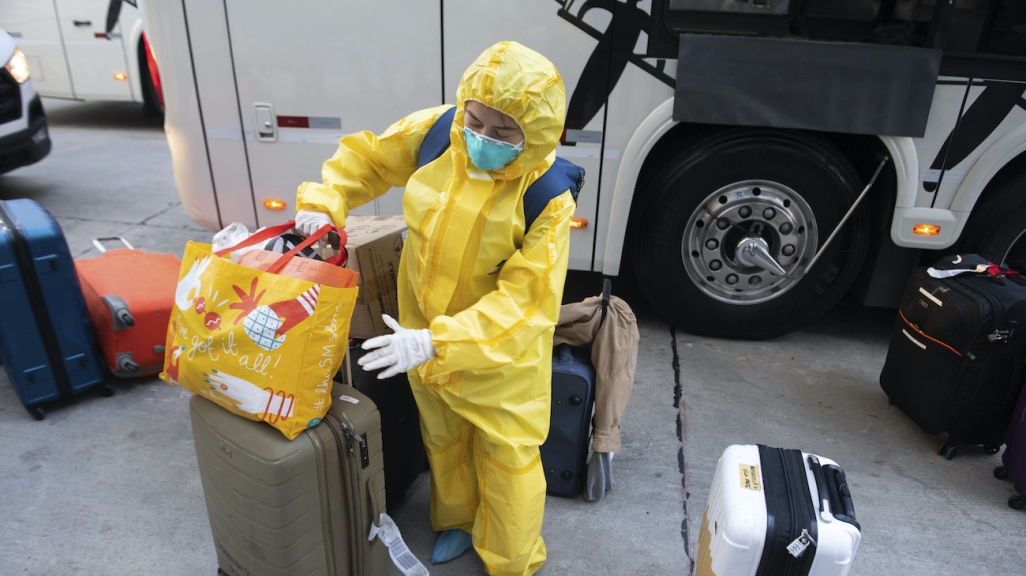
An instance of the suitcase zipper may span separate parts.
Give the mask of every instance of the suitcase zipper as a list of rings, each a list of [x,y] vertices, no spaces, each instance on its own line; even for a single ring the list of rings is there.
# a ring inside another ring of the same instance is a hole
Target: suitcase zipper
[[[343,482],[349,484],[350,489],[343,488],[350,514],[349,541],[349,569],[351,574],[362,574],[361,567],[363,560],[361,556],[363,549],[361,545],[361,527],[357,526],[359,519],[354,517],[358,515],[356,503],[353,499],[353,493],[359,484],[358,473],[354,476],[353,462],[356,458],[355,451],[350,441],[350,436],[355,435],[344,420],[332,410],[327,413],[321,426],[327,426],[336,441]],[[338,572],[338,558],[334,558],[336,572]]]
[[[954,290],[967,299],[978,300],[977,291],[968,286],[962,281],[956,277],[948,279],[953,281],[949,283],[950,288]],[[975,356],[970,353],[971,345],[978,337],[981,330],[979,322],[969,331],[967,331],[968,336],[966,340],[962,345],[965,353],[971,360],[975,360]],[[993,317],[994,302],[988,295],[984,294],[985,298],[991,306],[992,310],[991,314]],[[905,321],[912,324],[909,320]]]
[[[46,354],[51,366],[51,372],[59,394],[64,399],[73,395],[70,379],[63,361],[55,331],[50,321],[40,283],[36,274],[30,249],[19,224],[9,213],[4,202],[0,202],[0,224],[7,223],[6,229],[25,284],[25,289],[36,324],[44,344]]]
[[[990,304],[991,310],[993,332],[987,335],[987,339],[990,344],[1004,343],[1011,331],[1002,331],[1001,327],[1005,324],[1005,310],[1000,300],[984,290],[980,290],[966,280],[955,276],[953,284],[963,288],[962,293],[970,292],[979,295]],[[989,371],[990,365],[996,353],[992,352],[985,355],[984,361],[978,374],[986,375]],[[954,432],[950,431],[948,440],[942,448],[946,447],[950,449],[959,444],[961,439]],[[973,386],[973,394],[969,407],[975,407],[982,385]],[[980,331],[978,330],[969,341],[970,344],[977,339]],[[958,428],[961,416],[955,422],[953,429]],[[977,359],[969,353],[967,343],[967,354],[973,360]],[[1001,439],[996,441],[1000,447]]]
[[[899,309],[899,315],[906,324],[920,336],[944,347],[948,349],[961,358],[964,355],[952,346],[927,334],[917,325],[913,323],[905,316],[903,311]]]
[[[955,378],[956,382],[961,380],[964,373],[978,359],[971,351],[972,345],[978,338],[982,331],[983,319],[986,315],[981,313],[981,322],[976,322],[971,331],[967,331],[968,335],[962,347],[963,352],[959,355],[963,358],[959,364]],[[952,277],[946,285],[963,297],[970,300],[979,300],[979,292],[958,277]],[[995,312],[994,300],[987,293],[983,293],[983,298],[991,307],[990,315],[993,323]],[[958,391],[958,387],[952,387],[946,401],[948,405],[952,404],[955,395]],[[958,426],[958,421],[956,417],[952,429]],[[949,442],[953,439],[949,429]],[[902,312],[903,319],[913,326],[904,316]],[[926,336],[924,332],[915,327],[921,333]],[[940,344],[940,340],[931,339]],[[961,311],[963,307],[956,306]],[[986,370],[986,364],[982,369]],[[955,350],[952,345],[951,349]]]
[[[807,534],[814,543],[818,536],[816,528],[815,518],[810,513],[810,492],[805,471],[805,462],[800,452],[793,450],[781,451],[781,456],[784,461],[785,476],[787,483],[791,510],[792,526],[791,532],[792,544]],[[784,576],[807,576],[811,570],[812,560],[815,554],[814,545],[806,549],[798,556],[794,556],[789,563],[789,569],[785,571]]]
[[[800,451],[775,448],[758,445],[760,459],[764,474],[763,482],[767,508],[767,530],[763,553],[756,576],[808,576],[816,551],[806,549],[797,558],[790,554],[787,547],[803,536],[804,530],[813,542],[818,538],[816,521],[812,507],[809,487],[805,475],[805,464]],[[784,491],[788,500],[786,508],[782,505],[778,508],[789,513],[789,525],[782,525],[784,519],[771,516],[771,501],[770,484],[778,477],[782,478]]]
[[[339,426],[349,457],[343,454],[343,473],[348,476],[351,489],[346,491],[352,517],[352,525],[350,531],[352,567],[353,574],[363,574],[366,560],[363,556],[364,547],[362,541],[365,537],[363,531],[368,524],[361,516],[357,498],[362,492],[360,486],[359,471],[355,464],[360,458],[354,445],[359,445],[358,437],[352,429],[343,412],[339,421]]]

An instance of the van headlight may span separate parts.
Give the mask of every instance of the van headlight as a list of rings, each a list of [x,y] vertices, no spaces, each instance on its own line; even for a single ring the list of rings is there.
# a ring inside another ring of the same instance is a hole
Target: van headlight
[[[5,67],[20,85],[29,79],[30,75],[26,56],[20,49],[16,49],[12,57],[7,63]]]

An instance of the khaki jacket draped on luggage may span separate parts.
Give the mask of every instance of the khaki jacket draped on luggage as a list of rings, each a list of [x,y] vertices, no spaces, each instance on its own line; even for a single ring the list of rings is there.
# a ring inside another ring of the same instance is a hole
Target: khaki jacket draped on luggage
[[[594,428],[592,446],[593,452],[618,452],[621,444],[620,420],[632,390],[640,336],[635,315],[626,302],[615,296],[610,297],[606,318],[602,322],[602,297],[588,297],[581,302],[562,305],[554,337],[554,345],[565,343],[578,346],[591,344],[591,361],[596,371]]]

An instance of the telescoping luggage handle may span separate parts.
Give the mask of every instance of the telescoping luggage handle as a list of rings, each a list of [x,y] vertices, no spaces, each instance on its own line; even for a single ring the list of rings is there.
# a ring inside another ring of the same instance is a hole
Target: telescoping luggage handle
[[[818,509],[822,520],[829,522],[831,517],[838,520],[852,525],[861,531],[860,524],[856,521],[853,504],[844,472],[838,466],[832,465],[822,466],[817,457],[810,454],[807,459],[815,480],[819,497],[819,504]]]
[[[135,249],[123,236],[110,236],[108,237],[100,237],[92,239],[92,244],[102,253],[108,252],[103,243],[104,241],[120,241],[128,249]]]

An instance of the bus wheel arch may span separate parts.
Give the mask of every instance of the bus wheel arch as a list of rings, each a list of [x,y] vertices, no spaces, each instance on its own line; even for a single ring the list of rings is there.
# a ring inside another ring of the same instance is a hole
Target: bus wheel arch
[[[805,277],[790,277],[808,262],[856,197],[863,180],[845,154],[828,139],[809,133],[767,129],[738,129],[677,125],[649,154],[639,178],[628,228],[625,256],[643,294],[656,309],[667,311],[683,329],[694,334],[745,339],[767,339],[796,330],[833,306],[853,283],[865,255],[869,232],[866,210],[858,210]],[[751,258],[739,258],[740,241],[746,239],[746,254],[754,243],[785,265],[786,275],[771,274],[752,264]],[[805,225],[800,235],[794,231]]]
[[[1026,272],[1026,151],[1010,162],[988,183],[970,214],[960,238],[952,252],[977,253],[993,262],[1013,268],[1021,272]]]
[[[149,46],[144,31],[136,42],[136,51],[138,66],[139,81],[143,98],[143,107],[144,115],[151,117],[159,117],[164,115],[164,104],[159,82],[159,72],[151,69],[150,63],[155,61],[150,56]]]

